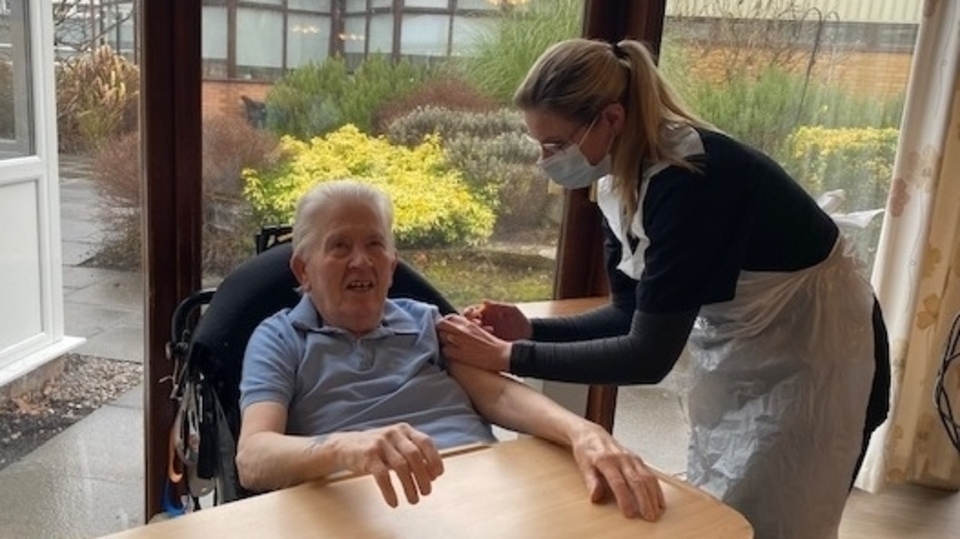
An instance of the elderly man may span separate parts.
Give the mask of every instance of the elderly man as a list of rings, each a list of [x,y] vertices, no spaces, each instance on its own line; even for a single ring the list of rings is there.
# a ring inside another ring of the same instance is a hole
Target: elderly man
[[[392,235],[392,206],[385,194],[369,185],[348,181],[322,183],[300,199],[294,223],[291,267],[304,293],[300,303],[265,320],[252,335],[245,355],[241,388],[242,421],[236,461],[242,485],[251,490],[268,490],[292,485],[343,470],[372,475],[390,507],[399,504],[389,473],[395,473],[410,504],[429,494],[444,465],[437,450],[465,444],[495,442],[488,420],[511,430],[532,434],[571,448],[593,502],[612,492],[624,516],[656,520],[666,508],[659,482],[638,456],[625,449],[600,427],[572,413],[517,380],[464,365],[446,363],[440,353],[435,326],[440,316],[436,307],[411,300],[386,298],[397,262]]]

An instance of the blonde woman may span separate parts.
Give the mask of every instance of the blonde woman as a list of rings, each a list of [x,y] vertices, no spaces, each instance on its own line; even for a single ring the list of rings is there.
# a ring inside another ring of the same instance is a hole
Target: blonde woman
[[[638,41],[624,40],[616,44],[575,38],[554,45],[542,54],[514,95],[515,104],[523,111],[530,136],[540,144],[540,166],[557,183],[572,190],[597,183],[597,202],[604,216],[605,252],[612,303],[596,311],[568,318],[528,320],[512,305],[486,301],[440,323],[444,353],[450,359],[486,369],[567,382],[610,384],[657,383],[672,369],[685,344],[689,342],[693,360],[688,400],[691,429],[687,479],[741,511],[753,524],[758,538],[835,538],[843,507],[869,434],[886,417],[889,376],[887,333],[870,285],[860,276],[835,224],[794,180],[770,158],[722,133],[689,110],[658,71],[650,52]]]

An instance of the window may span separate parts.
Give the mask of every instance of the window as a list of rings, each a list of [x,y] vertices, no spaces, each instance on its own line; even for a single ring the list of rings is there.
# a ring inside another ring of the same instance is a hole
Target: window
[[[202,13],[202,22],[203,28],[201,46],[201,52],[203,60],[203,74],[205,78],[227,78],[227,11],[226,7],[204,6]]]
[[[237,13],[237,22],[238,28],[242,28],[245,35],[256,36],[256,39],[247,38],[237,40],[237,63],[238,75],[243,78],[268,78],[272,74],[279,74],[283,66],[283,31],[284,17],[282,13],[258,9],[238,8]]]
[[[287,0],[287,7],[292,10],[297,9],[315,11],[326,13],[331,13],[331,4],[330,0]]]
[[[287,57],[286,68],[292,69],[313,61],[321,61],[328,56],[329,40],[330,18],[326,16],[298,14],[290,13],[288,17],[287,34]]]
[[[446,56],[449,39],[449,31],[450,15],[413,15],[409,14],[403,16],[400,50],[402,55]]]
[[[812,196],[842,188],[846,201],[845,213],[884,208],[891,177],[899,125],[920,14],[920,1],[904,2],[892,0],[835,3],[823,1],[778,0],[771,2],[747,3],[724,0],[706,3],[689,0],[668,1],[660,65],[693,109],[721,129],[767,153],[783,165]],[[864,230],[851,234],[861,256],[872,263],[882,217],[878,217]]]

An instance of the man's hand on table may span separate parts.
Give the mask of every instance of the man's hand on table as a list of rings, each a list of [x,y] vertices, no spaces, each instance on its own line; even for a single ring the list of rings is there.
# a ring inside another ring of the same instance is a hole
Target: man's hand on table
[[[602,502],[608,492],[612,493],[622,513],[629,518],[637,516],[649,521],[656,521],[666,509],[665,499],[658,478],[646,465],[641,458],[622,446],[600,426],[589,429],[572,441],[572,452],[586,484],[592,502],[597,503]]]
[[[432,482],[443,473],[443,463],[433,441],[425,434],[404,423],[360,432],[343,432],[332,434],[325,441],[335,452],[339,466],[354,473],[373,475],[386,503],[392,507],[398,507],[398,497],[390,478],[390,470],[394,472],[402,484],[407,501],[415,505],[421,496],[429,495],[432,489]]]

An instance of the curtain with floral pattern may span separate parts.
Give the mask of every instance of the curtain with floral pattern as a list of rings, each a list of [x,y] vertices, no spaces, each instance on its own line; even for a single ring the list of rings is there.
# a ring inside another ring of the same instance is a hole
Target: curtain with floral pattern
[[[960,488],[960,455],[950,442],[935,406],[934,388],[948,334],[955,317],[960,315],[960,87],[957,80],[960,67],[960,4],[952,0],[926,0],[911,72],[893,179],[872,278],[888,325],[893,376],[890,417],[874,434],[856,486],[875,493],[886,483],[910,482],[950,489]],[[945,377],[946,392],[960,415],[960,364]]]

